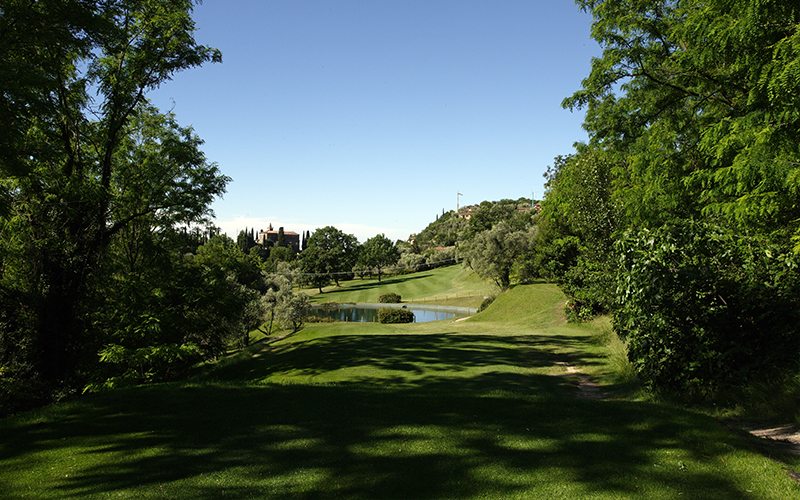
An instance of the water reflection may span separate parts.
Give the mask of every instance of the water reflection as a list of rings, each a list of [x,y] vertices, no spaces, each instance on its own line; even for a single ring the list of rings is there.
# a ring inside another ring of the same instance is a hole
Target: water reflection
[[[378,322],[378,311],[384,307],[398,307],[397,305],[381,304],[337,304],[331,305],[327,304],[322,306],[316,306],[312,308],[311,314],[320,318],[329,318],[340,321],[351,322]],[[477,310],[463,307],[425,306],[413,304],[401,306],[414,312],[415,322],[424,322],[458,318],[474,314]]]

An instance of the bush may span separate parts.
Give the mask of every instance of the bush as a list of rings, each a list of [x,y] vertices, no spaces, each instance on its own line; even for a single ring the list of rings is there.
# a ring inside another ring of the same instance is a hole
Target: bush
[[[783,373],[797,371],[800,357],[800,314],[796,301],[800,280],[796,259],[789,249],[783,249],[712,226],[693,223],[682,223],[626,235],[617,245],[622,264],[618,278],[618,300],[614,313],[614,328],[628,343],[629,357],[640,377],[655,390],[684,396],[706,398],[713,397],[719,390],[773,378]]]
[[[389,323],[410,323],[414,321],[414,313],[408,309],[402,308],[383,308],[378,311],[378,319],[380,323],[388,324]]]
[[[565,308],[566,317],[569,322],[579,322],[588,321],[599,315],[607,313],[614,300],[613,292],[616,288],[615,277],[610,267],[610,263],[591,261],[579,258],[577,264],[567,270],[557,282],[562,290],[569,299]]]
[[[484,311],[487,308],[492,304],[496,297],[495,295],[490,295],[492,296],[486,296],[479,307],[478,312]]]
[[[393,293],[390,293],[382,295],[379,298],[379,302],[382,303],[400,303],[401,301],[401,296],[397,294]]]

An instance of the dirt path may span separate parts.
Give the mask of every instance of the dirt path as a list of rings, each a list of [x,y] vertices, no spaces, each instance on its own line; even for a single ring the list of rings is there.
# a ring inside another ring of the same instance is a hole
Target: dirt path
[[[576,381],[578,392],[576,397],[583,399],[601,400],[605,398],[605,396],[598,385],[592,381],[588,375],[581,373],[581,370],[564,362],[555,362],[555,364],[565,368],[566,372],[562,373],[552,374],[554,376],[561,376],[570,378]]]

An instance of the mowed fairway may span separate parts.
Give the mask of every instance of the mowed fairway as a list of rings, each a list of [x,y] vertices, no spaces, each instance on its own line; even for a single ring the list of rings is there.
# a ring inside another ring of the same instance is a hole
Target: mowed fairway
[[[521,285],[500,296],[488,310],[466,320],[401,325],[349,324],[311,324],[294,336],[254,346],[187,383],[162,384],[88,396],[67,404],[0,421],[0,498],[87,498],[462,499],[667,499],[800,499],[800,488],[783,467],[751,450],[746,442],[709,417],[663,405],[624,400],[579,398],[577,370],[602,382],[608,370],[604,347],[590,340],[606,324],[570,325],[562,321],[563,296],[553,284]]]
[[[340,287],[333,285],[323,288],[324,293],[320,295],[315,287],[303,291],[313,296],[311,301],[318,304],[330,302],[377,303],[380,295],[386,293],[395,293],[401,295],[404,302],[434,303],[478,308],[484,297],[495,292],[496,288],[493,284],[483,281],[475,274],[455,265],[401,276],[384,276],[380,282],[375,279],[358,279],[340,282]]]

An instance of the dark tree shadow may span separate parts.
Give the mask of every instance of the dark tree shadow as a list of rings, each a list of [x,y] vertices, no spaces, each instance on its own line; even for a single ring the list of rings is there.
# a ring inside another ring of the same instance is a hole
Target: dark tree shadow
[[[721,454],[740,443],[710,418],[648,403],[578,400],[566,378],[501,369],[505,367],[538,367],[558,361],[586,365],[598,361],[574,349],[574,337],[510,337],[444,334],[331,337],[298,344],[210,374],[208,380],[137,388],[87,397],[37,422],[32,419],[7,420],[0,428],[0,463],[12,463],[67,443],[82,455],[81,468],[52,480],[44,487],[59,497],[110,496],[126,490],[152,496],[210,499],[287,498],[423,499],[551,496],[563,479],[587,494],[605,493],[614,498],[644,498],[648,489],[707,499],[756,498],[719,467]],[[414,379],[403,377],[326,385],[257,385],[259,380],[280,369],[323,371],[362,365],[415,374],[424,369],[430,374]],[[654,465],[651,453],[656,446],[674,452],[675,461]],[[453,366],[493,368],[471,376],[450,377]],[[0,489],[9,499],[21,493],[6,483]],[[36,467],[67,467],[66,463],[41,463]],[[434,364],[448,368],[439,374],[428,366]],[[568,352],[554,356],[553,349]]]

